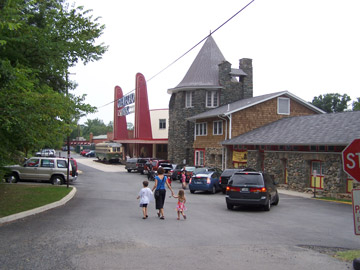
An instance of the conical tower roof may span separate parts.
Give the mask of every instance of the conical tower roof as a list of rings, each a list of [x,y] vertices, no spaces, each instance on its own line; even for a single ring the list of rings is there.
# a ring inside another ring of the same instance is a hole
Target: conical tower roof
[[[221,87],[219,84],[219,69],[218,65],[224,61],[225,59],[211,35],[209,36],[190,67],[182,81],[174,88],[168,90],[169,95],[174,92],[194,89],[203,88],[209,89],[210,88],[217,88]]]

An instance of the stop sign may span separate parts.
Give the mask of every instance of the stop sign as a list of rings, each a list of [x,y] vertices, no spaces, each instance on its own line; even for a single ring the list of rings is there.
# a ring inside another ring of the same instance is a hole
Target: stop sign
[[[351,176],[360,183],[360,139],[356,139],[351,143],[344,149],[342,153],[343,163],[343,168],[345,172]]]

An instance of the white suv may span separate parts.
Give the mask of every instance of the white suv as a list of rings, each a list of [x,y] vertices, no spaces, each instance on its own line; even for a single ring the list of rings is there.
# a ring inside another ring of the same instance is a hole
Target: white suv
[[[49,181],[55,185],[60,185],[66,183],[67,177],[67,159],[63,158],[43,157],[32,157],[25,162],[22,166],[18,165],[6,166],[6,168],[12,171],[6,176],[6,181],[10,183],[15,183],[21,180]],[[69,168],[69,182],[74,182],[77,178],[77,173],[75,167],[74,169],[70,161]]]

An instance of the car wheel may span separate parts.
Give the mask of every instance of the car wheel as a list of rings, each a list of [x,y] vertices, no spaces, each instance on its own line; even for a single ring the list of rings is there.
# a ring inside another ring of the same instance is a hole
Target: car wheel
[[[274,203],[273,201],[273,205],[278,205],[279,201],[279,195],[277,191],[276,193],[276,197]]]
[[[195,190],[190,190],[190,191],[193,195],[195,192]]]
[[[56,175],[51,178],[51,183],[54,185],[62,185],[64,181],[64,179],[60,176]]]
[[[227,208],[228,210],[232,210],[234,207],[235,206],[229,203],[227,203]]]
[[[270,211],[271,203],[271,198],[269,198],[268,201],[267,201],[265,206],[264,207],[265,212],[266,211]]]
[[[214,194],[216,193],[216,187],[217,186],[213,185],[211,193]]]
[[[18,175],[15,173],[13,173],[7,177],[6,180],[8,183],[17,183],[18,181]]]

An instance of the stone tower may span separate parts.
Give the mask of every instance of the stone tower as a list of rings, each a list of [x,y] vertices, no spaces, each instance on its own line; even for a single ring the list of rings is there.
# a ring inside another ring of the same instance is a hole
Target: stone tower
[[[169,105],[169,123],[168,146],[168,159],[175,163],[180,164],[184,162],[190,165],[194,164],[194,151],[193,147],[194,139],[194,123],[185,119],[198,114],[235,101],[253,96],[252,71],[252,59],[241,59],[239,69],[232,69],[231,64],[227,62],[212,37],[213,36],[209,36],[190,67],[182,81],[174,88],[168,89],[168,93],[171,94]]]

